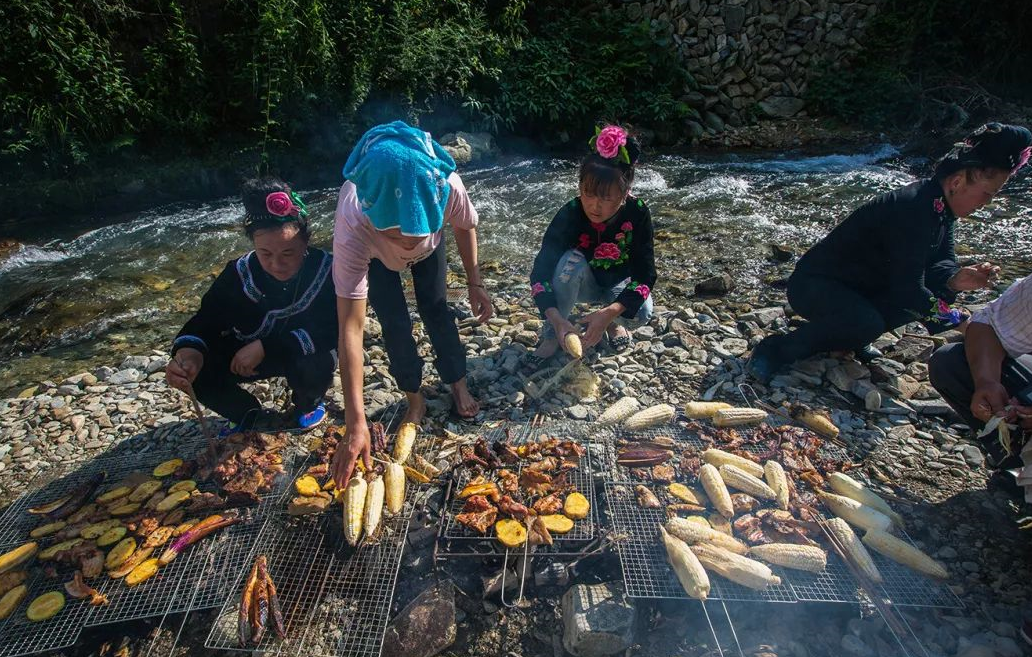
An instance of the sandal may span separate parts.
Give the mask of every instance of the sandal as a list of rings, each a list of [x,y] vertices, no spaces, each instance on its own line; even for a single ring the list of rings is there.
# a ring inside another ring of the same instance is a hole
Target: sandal
[[[629,332],[625,328],[622,333],[612,336],[607,335],[610,346],[615,353],[621,353],[627,350],[631,343],[631,337]]]

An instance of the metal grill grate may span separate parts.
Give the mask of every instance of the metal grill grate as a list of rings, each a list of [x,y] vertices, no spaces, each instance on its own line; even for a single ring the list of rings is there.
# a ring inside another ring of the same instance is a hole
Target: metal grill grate
[[[28,592],[24,600],[9,618],[0,623],[0,657],[13,657],[60,649],[73,645],[77,640],[86,617],[91,609],[88,600],[78,600],[66,595],[66,605],[54,618],[40,622],[32,622],[26,618],[27,605],[38,596],[51,591],[59,591],[64,593],[63,584],[68,578],[50,579],[39,573],[28,582]],[[0,553],[16,546],[11,545],[0,549]]]
[[[963,608],[964,604],[949,587],[922,575],[871,550],[873,559],[885,581],[881,588],[884,595],[897,606],[940,608]],[[909,536],[901,532],[901,537],[913,543]]]

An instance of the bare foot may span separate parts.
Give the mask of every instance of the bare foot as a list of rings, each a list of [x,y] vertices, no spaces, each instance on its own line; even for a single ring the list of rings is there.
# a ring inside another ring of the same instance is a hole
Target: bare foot
[[[455,407],[459,415],[465,418],[471,418],[477,414],[480,410],[479,403],[473,398],[468,389],[465,376],[451,385],[452,394]]]
[[[402,419],[402,423],[413,423],[419,425],[426,414],[426,400],[421,392],[410,393],[406,391],[407,403],[408,407]]]
[[[534,356],[543,359],[549,358],[556,353],[559,347],[558,339],[550,338],[541,341],[536,349],[533,353]]]

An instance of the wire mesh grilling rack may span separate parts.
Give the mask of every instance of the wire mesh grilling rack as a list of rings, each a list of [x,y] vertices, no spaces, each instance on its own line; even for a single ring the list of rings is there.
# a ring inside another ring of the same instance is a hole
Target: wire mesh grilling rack
[[[78,638],[86,617],[91,609],[88,600],[78,600],[68,596],[64,607],[54,618],[41,622],[30,622],[25,614],[27,605],[38,596],[51,591],[65,592],[62,585],[65,580],[48,578],[41,573],[38,573],[27,582],[28,592],[23,601],[11,616],[0,624],[0,657],[15,657],[64,648],[73,645]],[[10,545],[0,549],[2,553],[16,546]]]

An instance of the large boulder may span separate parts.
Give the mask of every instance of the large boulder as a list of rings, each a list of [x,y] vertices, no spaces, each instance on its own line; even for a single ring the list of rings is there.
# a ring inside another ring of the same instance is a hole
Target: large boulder
[[[451,582],[442,582],[430,586],[398,614],[388,627],[385,634],[382,653],[384,657],[432,657],[452,644],[456,637],[456,624],[454,587]]]
[[[461,131],[444,135],[437,141],[451,154],[458,164],[476,163],[495,156],[499,153],[493,137],[490,133],[482,132],[473,133]],[[468,158],[465,156],[468,151]]]
[[[805,102],[799,98],[787,96],[771,96],[758,103],[759,107],[768,117],[777,118],[789,118],[795,115],[804,108]]]
[[[625,595],[621,582],[610,582],[592,585],[579,584],[568,589],[562,600],[562,613],[564,628],[563,647],[575,657],[604,657],[624,652],[634,643],[636,624],[636,609]]]

